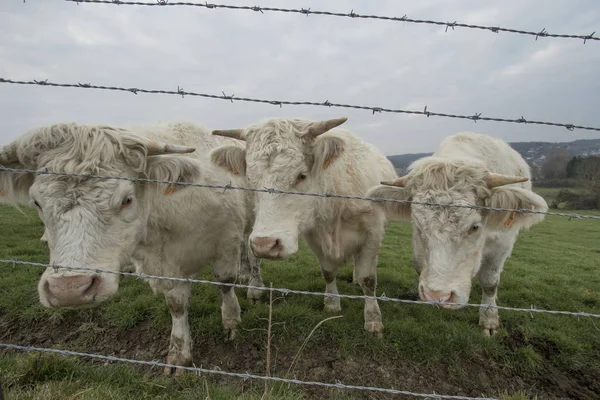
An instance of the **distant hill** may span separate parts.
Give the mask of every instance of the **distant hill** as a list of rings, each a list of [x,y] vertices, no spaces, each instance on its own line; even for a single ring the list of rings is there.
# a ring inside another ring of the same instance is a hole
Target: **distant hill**
[[[396,155],[388,156],[388,158],[397,169],[402,169],[407,167],[414,161],[420,158],[428,156],[433,153],[410,153],[408,154]]]
[[[570,142],[517,142],[509,143],[509,145],[522,155],[531,165],[536,165],[540,166],[544,164],[546,156],[552,149],[565,149],[570,152],[573,156],[581,156],[600,155],[600,139],[585,139],[583,140],[577,140]],[[411,153],[409,154],[393,155],[388,157],[396,169],[404,170],[414,161],[420,158],[432,155],[434,153]]]

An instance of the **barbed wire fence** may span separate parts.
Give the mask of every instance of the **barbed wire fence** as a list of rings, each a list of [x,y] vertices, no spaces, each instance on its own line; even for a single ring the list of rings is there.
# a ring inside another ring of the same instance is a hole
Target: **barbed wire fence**
[[[113,175],[98,175],[83,173],[72,173],[52,171],[46,169],[42,170],[36,170],[4,167],[0,165],[0,171],[19,173],[30,173],[42,175],[52,175],[77,177],[89,179],[112,179],[143,183],[155,183],[188,187],[220,189],[225,190],[240,190],[254,192],[273,194],[281,194],[303,196],[368,201],[380,203],[396,203],[448,208],[465,208],[475,210],[484,210],[504,212],[509,212],[566,217],[570,219],[589,219],[600,220],[600,215],[589,215],[573,213],[562,213],[524,209],[513,209],[497,207],[483,206],[472,204],[442,203],[383,198],[376,198],[351,195],[344,195],[332,193],[320,193],[308,192],[288,191],[271,188],[254,188],[235,186],[230,183],[221,185],[176,181],[149,179],[151,178],[128,177]]]
[[[529,120],[523,117],[515,118],[486,117],[479,113],[475,113],[471,115],[445,113],[429,111],[426,105],[423,111],[388,108],[383,107],[334,103],[327,100],[323,102],[309,101],[299,101],[264,99],[245,97],[238,97],[234,95],[226,95],[223,91],[221,95],[186,91],[178,85],[176,90],[143,89],[145,88],[96,85],[89,83],[65,83],[49,82],[48,79],[23,81],[0,77],[0,83],[20,85],[30,85],[67,88],[90,89],[125,92],[129,92],[137,95],[138,93],[153,94],[176,95],[183,97],[190,96],[226,100],[232,102],[236,101],[269,104],[281,107],[285,105],[300,106],[310,106],[331,107],[371,111],[373,113],[388,113],[422,115],[428,117],[439,117],[477,121],[489,121],[510,123],[529,124],[563,127],[571,131],[578,129],[596,131],[600,131],[600,127],[585,126],[572,124],[533,120]]]
[[[571,131],[575,129],[600,131],[600,127],[586,126],[572,124],[515,118],[484,117],[480,113],[468,114],[453,114],[428,111],[427,106],[421,111],[339,103],[308,101],[273,100],[222,94],[189,92],[178,86],[176,90],[162,90],[127,87],[95,85],[88,83],[58,83],[45,80],[16,80],[0,77],[0,83],[20,85],[30,85],[103,90],[137,93],[204,97],[214,99],[270,104],[281,107],[285,105],[335,107],[370,111],[374,113],[387,113],[408,114],[481,121],[546,125],[566,128]],[[544,28],[540,31],[527,31],[507,28],[407,18],[359,14],[353,10],[348,13],[315,10],[252,6],[235,6],[222,4],[158,1],[154,3],[146,2],[111,0],[64,0],[68,2],[155,7],[168,6],[189,6],[211,9],[243,10],[263,13],[276,12],[358,19],[373,19],[406,23],[431,24],[453,29],[458,27],[490,31],[495,33],[504,32],[539,37],[573,39],[596,41],[600,40],[594,32],[588,35],[560,34],[549,33]],[[493,398],[444,395],[433,393],[418,393],[409,391],[366,386],[347,385],[340,382],[330,383],[301,380],[175,365],[153,361],[146,361],[57,349],[0,343],[0,348],[29,352],[43,352],[69,356],[84,357],[106,361],[143,365],[154,367],[167,367],[201,373],[241,378],[329,388],[366,391],[433,399],[488,400]],[[0,172],[45,174],[83,177],[91,179],[123,179],[132,181],[228,190],[243,190],[255,192],[336,198],[381,202],[394,202],[436,207],[458,207],[508,212],[540,214],[578,219],[600,220],[600,216],[499,208],[471,205],[445,204],[405,200],[372,198],[346,195],[282,191],[271,188],[248,188],[235,186],[230,184],[218,185],[87,174],[75,174],[56,171],[19,169],[0,166]],[[357,299],[373,299],[386,302],[440,306],[441,302],[411,300],[388,297],[383,294],[378,296],[351,295],[314,292],[284,288],[262,287],[232,283],[225,283],[206,280],[150,275],[144,273],[102,270],[83,267],[38,263],[14,259],[0,259],[0,263],[14,265],[60,269],[136,277],[142,279],[156,279],[182,281],[190,283],[253,289],[289,294]],[[535,314],[565,315],[580,318],[600,318],[600,314],[570,311],[529,308],[520,308],[483,304],[460,304],[464,306],[529,313],[531,317]],[[447,305],[456,303],[442,303]]]
[[[518,308],[486,304],[459,303],[432,301],[425,301],[404,299],[388,297],[384,294],[377,296],[355,295],[350,295],[335,293],[315,292],[273,287],[258,286],[234,283],[228,283],[190,278],[172,277],[133,272],[117,271],[76,266],[68,266],[57,264],[50,264],[24,261],[15,259],[0,259],[0,263],[12,265],[32,266],[44,268],[52,268],[57,272],[61,269],[72,271],[83,271],[101,274],[101,273],[114,275],[136,277],[142,279],[151,279],[221,286],[246,289],[254,289],[263,291],[276,292],[286,295],[293,294],[316,296],[330,298],[365,299],[371,299],[386,302],[441,306],[446,305],[493,309],[530,313],[532,316],[534,313],[572,316],[580,318],[581,317],[600,318],[600,314],[581,312],[541,309],[533,307],[529,308]]]
[[[275,292],[285,295],[294,294],[329,298],[333,297],[349,299],[372,299],[385,302],[437,306],[448,305],[528,313],[533,318],[534,314],[545,314],[571,316],[579,318],[600,318],[600,314],[578,311],[553,310],[536,308],[532,305],[529,309],[485,304],[472,304],[444,303],[437,301],[426,301],[403,299],[386,296],[384,292],[379,296],[353,295],[315,292],[285,288],[258,286],[179,277],[154,275],[135,272],[115,271],[77,266],[72,266],[32,262],[15,259],[0,259],[0,263],[16,266],[32,266],[42,268],[53,268],[56,272],[60,270],[92,272],[98,274],[108,274],[133,277],[145,280],[153,279],[219,286]],[[42,352],[68,356],[74,356],[155,367],[168,367],[192,372],[241,378],[245,380],[249,379],[309,386],[316,386],[324,388],[353,390],[409,396],[423,398],[472,400],[477,399],[493,399],[486,397],[472,397],[413,392],[404,390],[368,386],[350,385],[341,382],[331,383],[310,381],[247,373],[231,372],[204,368],[186,367],[154,361],[145,361],[104,355],[47,348],[0,343],[0,348],[29,352]],[[379,202],[392,202],[409,203],[430,206],[487,209],[498,211],[542,214],[566,217],[570,219],[600,219],[600,216],[546,212],[531,210],[506,209],[473,205],[432,203],[380,198],[373,198],[332,194],[282,191],[268,188],[262,189],[240,187],[231,185],[213,185],[196,183],[115,176],[67,173],[44,170],[17,169],[0,166],[0,171],[18,173],[27,173],[81,177],[89,179],[115,179],[151,183],[229,190],[242,190],[275,194],[283,194],[332,198],[339,198]]]
[[[110,356],[49,348],[43,348],[0,343],[0,348],[12,349],[21,351],[32,352],[42,352],[58,354],[68,356],[84,357],[108,361],[141,365],[153,367],[167,367],[192,372],[241,378],[245,380],[250,379],[294,384],[299,385],[317,386],[332,389],[342,389],[366,391],[423,398],[438,399],[473,400],[496,400],[498,399],[487,397],[473,397],[449,395],[444,395],[433,393],[419,393],[410,391],[384,388],[367,386],[347,385],[340,382],[334,383],[328,383],[316,381],[308,381],[270,376],[259,375],[247,373],[239,373],[210,369],[194,367],[189,367],[153,361],[146,361]]]
[[[154,361],[135,360],[103,355],[62,350],[0,343],[1,348],[30,352],[43,352],[69,356],[86,357],[108,361],[159,367],[169,367],[199,373],[213,374],[225,376],[302,385],[315,386],[332,389],[342,389],[366,391],[426,398],[471,400],[476,399],[492,399],[487,397],[470,397],[411,392],[411,391],[366,386],[348,385],[340,382],[334,383],[307,381],[277,377],[192,367],[185,367]],[[600,220],[600,216],[536,211],[535,210],[498,208],[474,205],[449,204],[380,198],[373,198],[325,193],[297,192],[277,190],[272,188],[250,188],[235,186],[230,184],[218,185],[162,180],[105,175],[79,174],[42,170],[17,169],[0,166],[0,171],[16,173],[29,173],[47,175],[72,176],[94,179],[115,179],[149,183],[229,190],[242,190],[254,192],[335,198],[380,202],[408,203],[426,206],[484,209],[496,211],[539,214],[566,217],[570,219],[589,219]],[[442,302],[411,300],[388,297],[383,294],[379,296],[351,295],[313,292],[283,288],[263,287],[233,283],[224,283],[205,280],[151,275],[140,273],[94,269],[84,267],[44,264],[12,259],[0,259],[0,263],[47,268],[84,271],[135,277],[142,279],[157,279],[223,286],[279,292],[285,295],[292,294],[353,299],[373,299],[386,302],[440,306]],[[579,318],[600,318],[600,314],[559,310],[550,310],[534,308],[518,308],[485,304],[472,304],[468,303],[461,306],[521,312],[529,313],[533,317],[534,313],[573,316]],[[444,303],[444,305],[460,305],[455,303]]]
[[[296,379],[254,374],[246,372],[243,373],[177,365],[155,361],[148,361],[97,354],[58,349],[16,345],[7,343],[0,343],[0,348],[29,352],[47,353],[96,359],[112,362],[124,363],[154,367],[167,367],[190,372],[239,378],[245,380],[249,379],[309,386],[316,386],[329,389],[340,389],[362,391],[436,399],[479,400],[498,400],[490,397],[475,397],[448,395],[433,393],[422,393],[399,389],[345,384],[339,381],[332,383]],[[0,259],[0,263],[35,267],[71,270],[135,277],[146,280],[154,279],[239,288],[247,289],[248,288],[281,293],[285,295],[293,294],[354,299],[373,299],[381,301],[400,303],[430,305],[456,305],[456,303],[444,303],[433,301],[419,301],[387,297],[384,293],[380,296],[351,295],[304,291],[282,288],[228,283],[197,279],[174,277],[152,275],[140,273],[117,271],[31,262],[12,259]],[[578,318],[600,318],[600,314],[593,313],[538,309],[533,307],[529,308],[517,308],[484,304],[472,304],[468,303],[463,306],[491,309],[497,309],[529,313],[533,319],[534,313],[574,316]]]
[[[204,8],[207,9],[221,9],[258,12],[263,14],[266,12],[276,12],[292,14],[298,14],[307,16],[312,15],[317,15],[333,17],[342,17],[354,19],[366,19],[421,24],[428,24],[432,25],[445,26],[445,32],[449,29],[453,30],[458,27],[463,28],[483,30],[495,33],[504,32],[517,34],[534,36],[536,41],[541,37],[554,38],[581,39],[585,45],[587,40],[598,41],[600,38],[595,36],[595,31],[588,35],[562,34],[556,34],[547,32],[545,28],[538,31],[529,31],[509,28],[505,28],[498,26],[487,26],[455,22],[448,22],[408,18],[407,15],[400,17],[396,17],[377,15],[371,15],[356,13],[353,9],[348,13],[337,12],[318,10],[311,10],[311,8],[302,8],[296,9],[275,7],[253,6],[239,6],[213,3],[173,2],[166,0],[158,0],[154,2],[127,1],[115,0],[64,0],[66,1],[78,4],[83,3],[95,4],[135,6],[158,7],[180,6]]]

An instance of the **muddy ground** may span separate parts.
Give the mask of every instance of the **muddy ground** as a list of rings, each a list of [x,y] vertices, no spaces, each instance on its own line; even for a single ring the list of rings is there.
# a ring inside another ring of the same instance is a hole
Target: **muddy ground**
[[[342,357],[336,349],[323,341],[305,348],[294,369],[293,375],[296,379],[334,383],[338,381],[351,385],[373,386],[406,390],[414,392],[469,396],[495,397],[520,391],[540,399],[600,399],[600,374],[582,370],[568,373],[549,366],[540,373],[525,378],[505,374],[482,356],[456,365],[442,363],[432,366],[419,365],[395,357],[378,358],[369,355],[368,349],[356,348],[355,355]],[[77,326],[70,326],[60,322],[23,327],[4,321],[0,326],[0,342],[41,347],[51,347],[64,344],[75,350],[142,360],[157,360],[165,362],[168,348],[169,331],[158,333],[150,329],[148,321],[130,329],[105,329],[92,322]],[[265,350],[256,345],[246,342],[237,343],[234,351],[225,343],[216,339],[202,336],[194,338],[194,363],[196,367],[265,375]],[[272,350],[272,376],[284,376],[299,346],[284,348],[280,345]],[[532,346],[545,357],[554,356],[557,350],[551,343],[528,343],[520,333],[505,338],[506,344],[511,349],[527,346]],[[250,380],[215,376],[211,381],[230,384],[242,391],[251,384]],[[415,398],[381,393],[352,391],[354,395],[364,399]],[[316,398],[327,398],[330,389],[302,385],[296,388]],[[160,374],[162,371],[141,367],[150,373]]]

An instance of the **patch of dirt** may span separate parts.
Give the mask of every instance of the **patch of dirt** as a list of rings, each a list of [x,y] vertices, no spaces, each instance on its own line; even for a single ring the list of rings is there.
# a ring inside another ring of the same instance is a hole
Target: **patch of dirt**
[[[550,363],[546,363],[544,370],[540,373],[537,381],[537,385],[542,385],[544,390],[552,389],[547,396],[559,396],[547,398],[563,398],[594,399],[600,398],[600,376],[592,371],[584,370],[573,371],[570,373],[558,369]],[[554,342],[548,340],[544,341],[538,339],[532,340],[526,339],[521,331],[515,331],[505,338],[505,343],[509,349],[514,350],[528,346],[532,347],[546,359],[552,359],[560,354],[558,347]]]
[[[596,399],[600,397],[600,375],[589,371],[562,371],[546,363],[548,367],[535,377],[521,377],[507,374],[497,367],[482,354],[469,360],[460,360],[457,365],[444,362],[430,366],[425,366],[391,355],[386,358],[376,358],[358,347],[352,356],[343,357],[335,346],[327,346],[326,341],[306,347],[290,375],[285,375],[298,349],[297,345],[286,348],[280,345],[272,350],[271,375],[305,380],[399,389],[422,393],[434,393],[450,395],[499,397],[502,393],[520,391],[542,399]],[[99,326],[92,321],[78,321],[79,325],[57,321],[53,323],[42,323],[24,328],[8,322],[0,323],[0,341],[15,344],[45,347],[67,344],[75,351],[79,346],[86,352],[143,360],[166,360],[170,332],[166,330],[158,333],[150,328],[149,321],[130,329],[117,329]],[[210,337],[195,336],[193,350],[194,364],[198,367],[265,375],[265,350],[251,342],[237,341],[233,345]],[[504,339],[509,349],[516,350],[525,346],[532,346],[547,359],[559,355],[556,345],[551,342],[530,342],[517,330]],[[353,391],[353,396],[366,399],[415,398],[411,396],[393,396],[383,393],[360,391]],[[302,390],[311,397],[320,398],[328,397],[330,390],[315,386],[297,385],[297,389]],[[243,390],[256,383],[235,378],[215,376],[212,381],[232,384]],[[151,373],[160,374],[163,370],[155,369]]]

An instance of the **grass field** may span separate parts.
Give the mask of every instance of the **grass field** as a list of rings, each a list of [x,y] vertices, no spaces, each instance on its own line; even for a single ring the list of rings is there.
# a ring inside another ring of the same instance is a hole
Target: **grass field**
[[[418,392],[454,395],[544,399],[567,398],[589,399],[600,398],[600,320],[567,316],[500,311],[502,330],[493,338],[484,338],[478,326],[478,309],[470,308],[452,312],[425,305],[380,303],[386,332],[381,341],[363,332],[363,301],[342,298],[343,317],[326,321],[316,329],[300,353],[299,350],[316,324],[332,315],[322,312],[322,297],[288,295],[274,303],[271,372],[274,376],[408,390]],[[119,296],[95,309],[49,311],[38,304],[36,285],[42,270],[37,267],[0,264],[0,342],[65,349],[145,360],[165,361],[171,322],[163,297],[153,295],[147,284],[130,277],[122,278]],[[72,358],[0,350],[0,380],[6,399],[199,399],[260,398],[264,390],[264,382],[190,374],[177,378],[162,377],[160,370]],[[511,258],[506,263],[499,291],[498,305],[600,313],[600,221],[547,217],[545,222],[521,234]],[[228,345],[221,340],[220,295],[215,286],[194,284],[189,318],[194,342],[194,364],[199,367],[265,375],[267,304],[251,305],[242,289],[236,290],[242,307],[242,325],[236,341]],[[380,255],[378,294],[416,300],[417,276],[412,266],[410,225],[393,223],[388,229]],[[39,262],[48,262],[48,248],[39,242],[44,229],[35,212],[24,207],[25,216],[14,208],[0,206],[0,258]],[[266,285],[321,292],[325,287],[315,258],[301,242],[301,250],[287,261],[263,263],[263,275]],[[271,398],[292,399],[315,398],[383,399],[391,396],[385,394],[274,384],[270,389]],[[352,271],[349,263],[338,277],[340,294],[362,294],[359,287],[351,283]],[[470,303],[480,303],[481,288],[474,283]],[[200,278],[211,278],[208,269]]]
[[[552,206],[558,195],[561,190],[567,190],[579,194],[585,194],[589,193],[589,189],[584,187],[580,187],[566,188],[548,188],[542,187],[534,189],[538,194],[545,198],[549,206]],[[565,203],[558,204],[558,208],[564,209]]]

